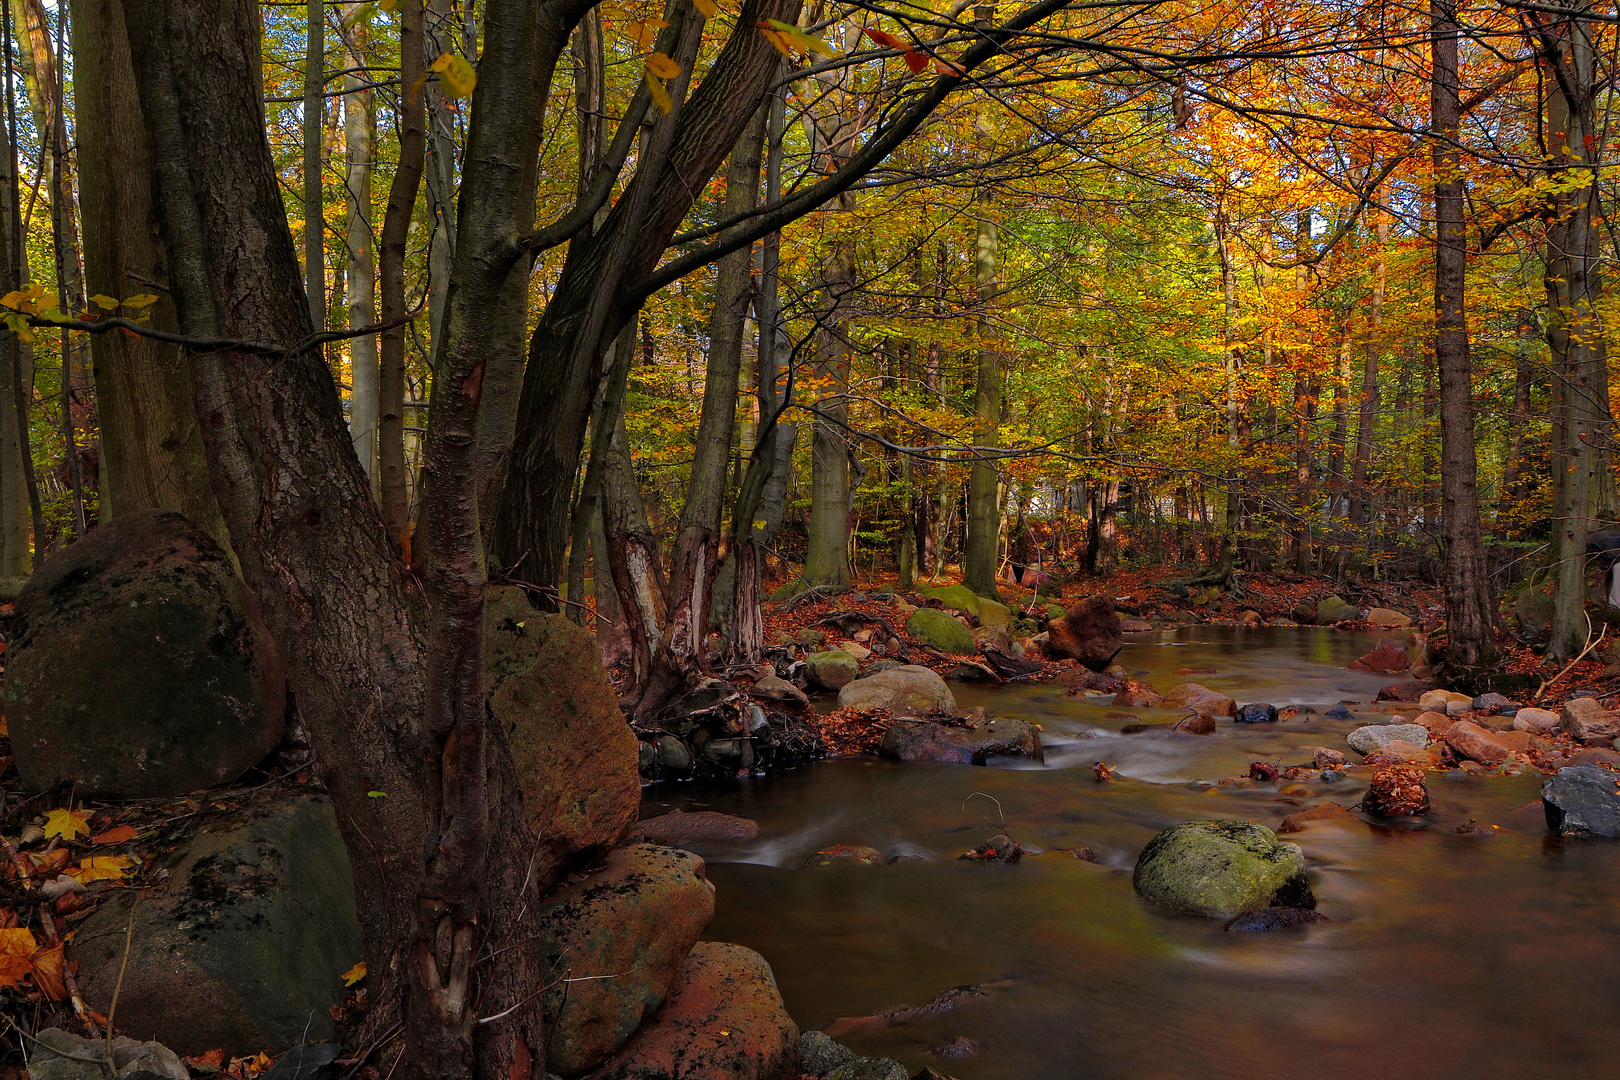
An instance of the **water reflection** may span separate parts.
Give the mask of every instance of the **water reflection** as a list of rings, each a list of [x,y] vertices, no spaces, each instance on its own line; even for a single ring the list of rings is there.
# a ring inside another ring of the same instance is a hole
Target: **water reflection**
[[[1223,724],[1217,736],[1118,733],[1126,721],[1102,719],[1110,709],[1041,686],[961,691],[960,702],[1039,721],[1053,746],[1045,769],[899,765],[864,759],[830,761],[728,791],[650,790],[646,812],[697,804],[759,820],[759,840],[706,851],[719,896],[712,937],[749,944],[770,959],[790,1010],[803,1027],[927,1000],[952,984],[1000,984],[949,1013],[846,1038],[857,1050],[973,1078],[1458,1078],[1602,1077],[1615,1074],[1620,849],[1608,843],[1549,840],[1535,801],[1540,775],[1481,780],[1454,773],[1432,780],[1434,812],[1426,821],[1381,827],[1322,823],[1292,837],[1307,851],[1320,908],[1334,922],[1280,934],[1226,935],[1219,924],[1161,912],[1136,900],[1128,874],[1143,844],[1159,829],[1190,818],[1241,817],[1272,826],[1302,806],[1360,799],[1361,783],[1212,784],[1257,760],[1308,761],[1316,744],[1338,747],[1355,723],[1312,716],[1252,731]],[[1246,700],[1325,707],[1343,699],[1367,702],[1384,679],[1341,669],[1373,639],[1317,630],[1198,628],[1131,641],[1120,660],[1161,687],[1192,680]],[[928,861],[795,869],[810,852],[832,843],[863,844]],[[954,857],[1001,827],[1028,846],[1048,852],[1013,866],[960,862]],[[976,1059],[932,1063],[927,1049],[962,1034],[981,1046]],[[1457,835],[1454,827],[1471,818],[1502,826],[1498,835]],[[1106,759],[1122,779],[1098,784],[1088,766]],[[1098,867],[1059,852],[1089,845],[1104,865]],[[1217,668],[1217,675],[1173,676],[1180,666]],[[1174,715],[1130,709],[1149,722]]]

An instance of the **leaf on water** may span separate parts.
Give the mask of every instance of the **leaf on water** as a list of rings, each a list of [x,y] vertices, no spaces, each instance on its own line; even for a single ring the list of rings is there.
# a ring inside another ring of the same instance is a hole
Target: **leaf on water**
[[[88,821],[91,815],[88,811],[78,812],[66,809],[51,810],[47,815],[44,830],[47,838],[55,836],[70,840],[90,832]]]
[[[108,855],[83,858],[78,866],[64,871],[69,876],[86,884],[99,880],[122,880],[137,864],[135,859],[122,855]]]
[[[655,51],[649,54],[646,60],[647,70],[652,74],[663,79],[673,79],[681,73],[680,65],[664,53]]]
[[[343,974],[342,978],[345,986],[352,986],[357,983],[365,977],[367,973],[367,966],[365,962],[361,961],[356,964],[350,969]]]
[[[667,114],[671,112],[673,107],[673,101],[664,84],[660,79],[653,75],[649,74],[647,80],[650,94],[655,104],[663,113]]]
[[[1115,779],[1113,772],[1107,764],[1101,761],[1099,761],[1093,764],[1092,770],[1097,781],[1109,781]]]

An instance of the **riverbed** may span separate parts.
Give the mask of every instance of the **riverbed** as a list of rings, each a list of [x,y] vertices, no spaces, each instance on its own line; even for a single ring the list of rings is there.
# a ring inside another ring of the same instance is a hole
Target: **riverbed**
[[[1620,1075],[1620,846],[1548,836],[1537,798],[1542,775],[1474,777],[1460,771],[1430,775],[1433,813],[1399,822],[1318,823],[1287,837],[1305,849],[1319,910],[1332,921],[1270,934],[1227,933],[1220,922],[1164,912],[1136,898],[1129,875],[1140,849],[1163,827],[1193,819],[1242,818],[1275,828],[1285,816],[1329,800],[1350,807],[1365,791],[1364,781],[1228,782],[1258,760],[1308,764],[1317,745],[1348,751],[1346,732],[1389,715],[1355,703],[1356,720],[1328,720],[1320,714],[1339,701],[1367,703],[1389,678],[1344,670],[1374,639],[1320,628],[1193,627],[1128,637],[1118,662],[1161,689],[1192,680],[1246,702],[1309,706],[1317,711],[1270,725],[1220,724],[1212,737],[1159,731],[1124,735],[1107,699],[1070,698],[1055,686],[953,687],[960,705],[1042,724],[1047,762],[1009,761],[985,768],[848,758],[825,761],[725,789],[669,785],[648,789],[643,813],[705,808],[752,818],[762,826],[757,841],[700,848],[719,892],[709,938],[745,943],[769,959],[789,1010],[803,1029],[928,1001],[951,985],[982,984],[984,992],[941,1014],[841,1037],[860,1054],[896,1057],[914,1072],[927,1064],[961,1080],[1263,1078],[1579,1080]],[[1002,830],[1039,853],[1012,865],[961,861],[956,856]],[[835,843],[869,845],[896,862],[799,868],[809,854]],[[959,1036],[973,1041],[978,1053],[962,1060],[932,1056],[929,1050]],[[1468,820],[1500,826],[1494,833],[1457,833]],[[1158,710],[1128,709],[1147,722],[1180,716]],[[1091,769],[1104,760],[1118,779],[1100,783]],[[1173,675],[1178,667],[1216,668],[1216,674]],[[1100,865],[1065,853],[1090,847]]]

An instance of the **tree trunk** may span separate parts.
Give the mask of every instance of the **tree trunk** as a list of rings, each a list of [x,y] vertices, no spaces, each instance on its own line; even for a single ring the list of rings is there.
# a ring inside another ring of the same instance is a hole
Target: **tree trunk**
[[[346,158],[347,244],[346,290],[348,325],[352,330],[377,322],[376,289],[376,251],[372,215],[372,176],[374,167],[375,117],[369,71],[357,70],[345,75],[343,104]],[[377,487],[377,431],[381,386],[376,337],[368,335],[349,339],[351,382],[350,432],[357,457],[376,491]],[[358,69],[368,64],[370,56],[366,22],[361,13],[362,4],[347,4],[348,46],[348,67]]]
[[[975,279],[977,298],[981,308],[978,330],[983,342],[977,356],[977,381],[974,402],[975,417],[974,442],[980,448],[996,447],[1002,406],[1002,357],[989,340],[993,333],[987,310],[998,288],[998,239],[996,226],[982,211],[977,228]],[[996,582],[998,548],[1000,471],[993,461],[975,460],[970,471],[967,513],[967,533],[963,563],[964,586],[979,595],[999,600]]]
[[[1464,300],[1467,259],[1463,187],[1457,145],[1460,118],[1456,0],[1431,0],[1434,63],[1431,90],[1436,226],[1435,275],[1436,351],[1439,380],[1442,457],[1442,528],[1445,555],[1442,572],[1447,611],[1447,666],[1457,669],[1472,669],[1495,663],[1494,618],[1482,541],[1476,485],[1477,462],[1474,443],[1471,369]]]
[[[3,332],[4,354],[0,358],[0,575],[24,576],[39,562],[44,552],[43,518],[34,474],[28,426],[29,404],[33,395],[32,351],[15,333]],[[4,77],[8,108],[0,123],[4,146],[0,150],[0,249],[0,288],[8,292],[20,287],[24,279],[24,266],[16,146],[15,96],[10,65]],[[13,22],[9,9],[4,20],[5,52],[10,55]]]
[[[1360,526],[1368,523],[1369,471],[1379,405],[1378,375],[1380,354],[1383,348],[1383,322],[1387,272],[1383,249],[1388,239],[1389,222],[1385,213],[1378,212],[1376,231],[1379,248],[1369,304],[1369,333],[1363,357],[1362,383],[1359,402],[1357,430],[1347,515],[1351,526]]]
[[[306,0],[306,53],[304,73],[303,126],[304,276],[311,323],[318,330],[325,330],[327,321],[327,305],[325,287],[323,171],[321,133],[325,117],[324,96],[324,0]]]

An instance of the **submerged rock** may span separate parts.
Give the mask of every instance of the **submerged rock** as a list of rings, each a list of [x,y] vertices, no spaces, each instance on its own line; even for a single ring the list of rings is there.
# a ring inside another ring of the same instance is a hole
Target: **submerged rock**
[[[1323,713],[1324,718],[1333,719],[1354,719],[1354,714],[1341,703],[1330,708]]]
[[[1196,683],[1183,683],[1173,687],[1163,695],[1162,706],[1166,708],[1189,708],[1219,716],[1234,717],[1238,709],[1234,699]]]
[[[1318,922],[1330,921],[1326,916],[1314,910],[1292,907],[1275,907],[1249,913],[1240,916],[1228,923],[1225,929],[1229,932],[1266,932],[1296,927]]]
[[[665,814],[641,820],[632,830],[632,836],[650,843],[674,847],[695,843],[751,840],[759,834],[759,824],[751,819],[710,811],[685,811],[677,809]]]
[[[1236,722],[1249,724],[1260,723],[1270,723],[1278,721],[1278,711],[1275,705],[1265,702],[1257,702],[1245,705],[1238,710],[1234,718]]]
[[[851,863],[867,865],[880,865],[883,860],[880,852],[870,846],[834,844],[808,856],[800,868],[827,866],[842,863]]]
[[[1315,907],[1302,852],[1297,845],[1278,841],[1272,831],[1256,824],[1239,820],[1187,822],[1162,831],[1150,841],[1138,859],[1133,876],[1133,887],[1144,899],[1186,913],[1229,919],[1243,913],[1272,906]]]
[[[286,713],[286,674],[282,659],[253,599],[220,546],[184,517],[171,511],[143,510],[103,523],[55,554],[30,578],[17,599],[5,657],[4,706],[22,785],[35,792],[71,781],[81,797],[122,798],[167,797],[234,781],[279,745]]]
[[[1303,831],[1307,825],[1316,822],[1338,822],[1353,823],[1361,821],[1340,804],[1328,802],[1293,814],[1283,819],[1277,830],[1277,834],[1291,834]]]
[[[1405,651],[1401,649],[1381,645],[1363,655],[1347,666],[1349,670],[1392,674],[1408,670],[1411,662]]]
[[[965,764],[982,763],[983,758],[966,730],[934,723],[898,721],[885,730],[878,752],[884,757],[905,762],[932,761]]]
[[[993,861],[1011,863],[1017,862],[1027,853],[1025,848],[1012,838],[1004,834],[999,834],[990,838],[976,848],[964,853],[959,858],[976,861]]]
[[[1562,768],[1542,785],[1541,793],[1548,829],[1554,833],[1577,836],[1585,835],[1608,838],[1620,837],[1620,774],[1595,764],[1582,764]]]

